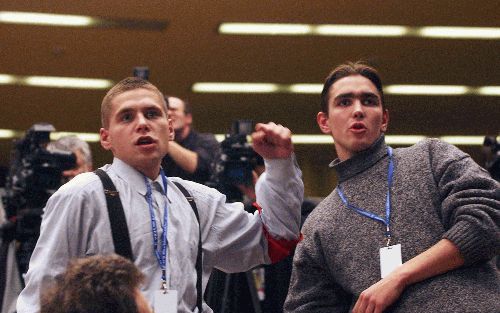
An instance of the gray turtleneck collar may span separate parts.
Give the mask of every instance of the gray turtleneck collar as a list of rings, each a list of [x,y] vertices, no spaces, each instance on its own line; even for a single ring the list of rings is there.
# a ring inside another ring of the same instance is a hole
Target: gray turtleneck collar
[[[383,133],[370,147],[356,154],[350,158],[344,161],[340,161],[338,158],[331,162],[329,166],[334,169],[337,173],[339,177],[339,182],[344,181],[371,167],[386,155],[387,155],[387,145],[386,145]]]

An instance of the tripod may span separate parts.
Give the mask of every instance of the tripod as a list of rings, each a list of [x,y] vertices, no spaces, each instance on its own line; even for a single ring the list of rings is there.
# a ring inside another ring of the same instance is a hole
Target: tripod
[[[252,272],[252,270],[246,272],[227,274],[221,271],[214,269],[210,278],[209,285],[207,286],[206,301],[213,310],[217,313],[232,313],[236,312],[241,313],[262,313],[261,305],[258,296]]]

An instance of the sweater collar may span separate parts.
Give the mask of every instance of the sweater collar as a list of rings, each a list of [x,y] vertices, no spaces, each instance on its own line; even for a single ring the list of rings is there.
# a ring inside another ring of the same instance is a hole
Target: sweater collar
[[[387,145],[386,145],[383,133],[370,147],[356,154],[350,158],[344,161],[340,161],[338,158],[331,162],[329,166],[335,170],[338,174],[339,178],[339,182],[344,181],[371,167],[387,154]]]

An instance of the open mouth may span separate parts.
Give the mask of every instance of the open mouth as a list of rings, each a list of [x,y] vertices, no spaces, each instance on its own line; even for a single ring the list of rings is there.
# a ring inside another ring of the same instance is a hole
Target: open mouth
[[[366,129],[365,125],[362,123],[354,123],[351,127],[351,129],[356,130],[362,130]]]
[[[155,141],[150,137],[142,137],[137,140],[136,145],[138,145],[140,146],[153,144]]]

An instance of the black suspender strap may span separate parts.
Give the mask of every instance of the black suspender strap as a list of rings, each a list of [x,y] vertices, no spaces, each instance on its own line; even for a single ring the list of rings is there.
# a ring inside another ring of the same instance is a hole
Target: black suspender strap
[[[108,209],[108,214],[110,222],[113,241],[116,253],[133,261],[133,256],[128,229],[122,204],[119,197],[119,194],[110,178],[105,171],[98,169],[93,172],[100,178],[103,185]],[[197,259],[195,266],[197,273],[197,281],[196,285],[197,293],[197,304],[198,312],[202,313],[202,253],[201,230],[201,226],[197,207],[193,197],[189,193],[180,183],[174,182],[187,199],[191,206],[198,222],[199,226],[199,239]]]
[[[196,204],[193,197],[189,193],[180,183],[174,181],[174,183],[184,195],[190,204],[193,210],[199,225],[199,238],[197,258],[195,266],[197,273],[197,280],[196,284],[197,294],[197,302],[198,312],[202,312],[202,271],[202,251],[201,230],[201,226],[198,212]]]
[[[133,255],[130,240],[128,229],[122,204],[120,200],[119,194],[110,178],[105,171],[98,169],[93,172],[100,178],[103,185],[107,204],[108,213],[111,229],[113,241],[116,253],[133,261]]]

